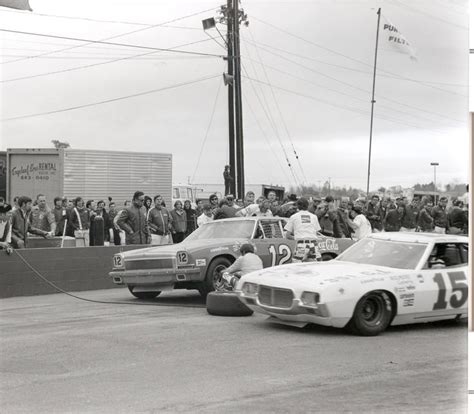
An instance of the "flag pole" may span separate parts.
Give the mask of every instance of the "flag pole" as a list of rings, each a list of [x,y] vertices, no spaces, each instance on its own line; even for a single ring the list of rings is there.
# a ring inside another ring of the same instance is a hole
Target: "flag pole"
[[[371,107],[370,132],[369,139],[369,148],[368,163],[367,186],[367,200],[369,196],[370,177],[371,161],[372,138],[373,132],[374,105],[375,103],[375,88],[376,76],[377,58],[378,50],[379,28],[380,24],[381,8],[379,8],[377,12],[378,17],[377,22],[376,42],[375,49],[374,67],[373,78],[372,92]]]

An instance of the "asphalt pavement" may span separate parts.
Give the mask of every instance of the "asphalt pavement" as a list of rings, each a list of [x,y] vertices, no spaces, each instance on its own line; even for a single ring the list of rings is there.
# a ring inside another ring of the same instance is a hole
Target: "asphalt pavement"
[[[198,293],[191,291],[178,291],[166,293],[156,299],[144,302],[134,299],[124,288],[77,293],[82,297],[92,300],[123,303],[99,303],[82,301],[62,294],[4,299],[0,301],[0,405],[2,413],[260,413],[370,412],[397,413],[402,412],[467,413],[467,324],[446,322],[390,328],[381,336],[368,338],[353,336],[342,330],[314,326],[302,329],[267,323],[263,315],[236,318],[209,316]]]

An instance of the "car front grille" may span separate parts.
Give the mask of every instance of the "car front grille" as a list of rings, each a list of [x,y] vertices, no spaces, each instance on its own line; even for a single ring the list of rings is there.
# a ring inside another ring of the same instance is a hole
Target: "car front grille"
[[[126,270],[136,270],[159,269],[169,269],[174,267],[174,260],[170,258],[168,259],[153,259],[143,260],[125,261],[125,266]]]
[[[288,289],[274,288],[266,286],[260,286],[258,294],[258,298],[260,303],[264,305],[281,308],[289,308],[292,306],[293,296],[293,292]]]

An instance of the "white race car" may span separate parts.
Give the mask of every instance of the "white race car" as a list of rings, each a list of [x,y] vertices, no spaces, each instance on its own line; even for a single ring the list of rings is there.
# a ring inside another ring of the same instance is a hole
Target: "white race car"
[[[309,323],[343,328],[347,326],[356,334],[370,336],[379,334],[390,325],[397,325],[467,317],[468,282],[467,278],[468,238],[463,236],[443,235],[428,233],[387,232],[374,234],[356,243],[332,261],[291,264],[269,268],[250,273],[242,277],[236,287],[240,300],[251,309],[271,316],[271,320],[294,326],[302,327]]]

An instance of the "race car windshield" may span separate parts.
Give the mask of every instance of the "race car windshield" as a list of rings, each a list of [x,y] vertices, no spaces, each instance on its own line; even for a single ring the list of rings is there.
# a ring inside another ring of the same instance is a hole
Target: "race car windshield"
[[[415,269],[417,265],[420,261],[427,247],[427,244],[390,241],[384,240],[378,240],[367,238],[360,241],[337,257],[336,260],[364,264],[376,265],[402,269]]]
[[[253,220],[229,221],[222,221],[218,220],[213,222],[203,225],[186,238],[186,241],[207,239],[232,238],[242,238],[251,239],[255,223]]]

